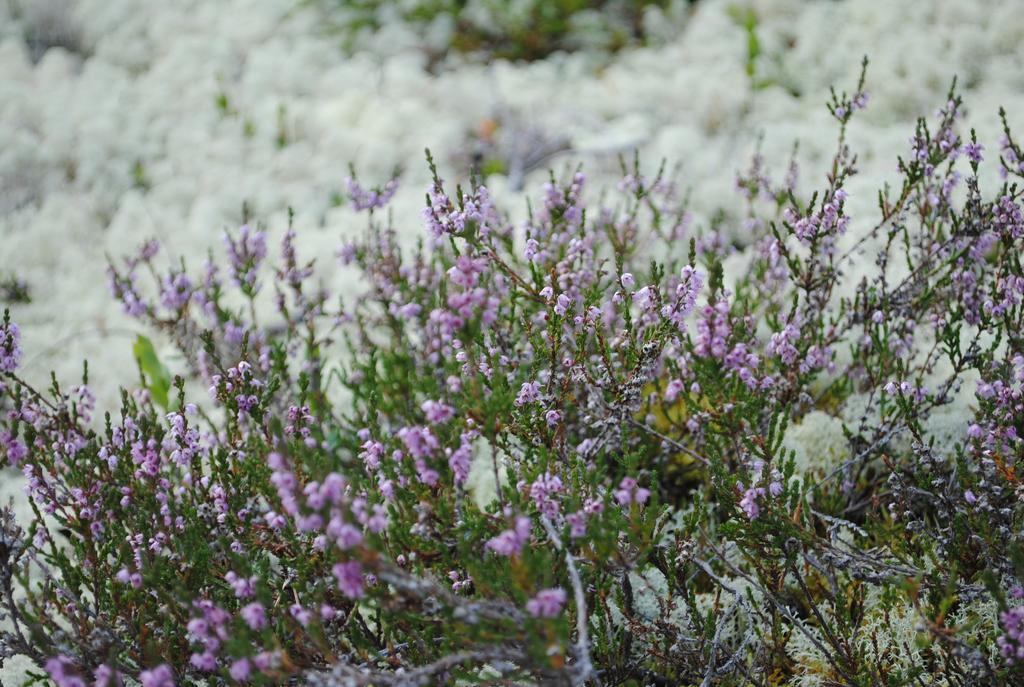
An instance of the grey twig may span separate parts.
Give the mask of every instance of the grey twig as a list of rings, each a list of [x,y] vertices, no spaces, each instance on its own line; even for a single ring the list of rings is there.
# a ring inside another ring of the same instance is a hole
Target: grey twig
[[[577,631],[576,652],[577,662],[572,677],[573,685],[584,685],[590,679],[600,682],[594,670],[589,651],[589,644],[588,625],[589,619],[582,582],[572,553],[563,545],[557,532],[552,524],[545,516],[541,516],[541,520],[550,540],[557,550],[563,551],[577,609]]]

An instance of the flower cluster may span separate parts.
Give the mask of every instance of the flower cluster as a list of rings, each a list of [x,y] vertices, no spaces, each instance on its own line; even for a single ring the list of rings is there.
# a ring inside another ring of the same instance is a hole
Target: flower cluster
[[[346,179],[346,189],[349,200],[357,211],[372,210],[385,207],[397,191],[399,184],[397,177],[391,179],[380,188],[365,189],[353,175]]]
[[[14,373],[20,362],[22,354],[20,346],[20,330],[17,324],[10,320],[9,312],[5,312],[4,319],[0,327],[0,372]]]

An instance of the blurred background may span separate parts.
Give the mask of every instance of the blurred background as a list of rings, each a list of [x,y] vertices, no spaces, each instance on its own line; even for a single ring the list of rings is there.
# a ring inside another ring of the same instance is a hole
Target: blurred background
[[[512,214],[525,208],[520,191],[536,196],[549,168],[560,174],[582,162],[594,194],[620,180],[619,156],[639,151],[642,167],[652,174],[664,158],[699,228],[712,222],[743,246],[743,207],[734,180],[758,149],[770,174],[784,175],[795,144],[801,167],[800,188],[809,194],[821,182],[838,133],[825,107],[830,86],[853,91],[863,55],[869,56],[870,107],[854,121],[849,139],[861,162],[863,220],[869,223],[879,182],[895,177],[896,156],[906,151],[915,118],[935,111],[956,75],[974,125],[990,151],[998,150],[998,107],[1006,106],[1012,122],[1024,120],[1024,17],[1018,0],[895,2],[888,0],[619,0],[0,0],[0,299],[22,326],[26,376],[45,383],[52,368],[65,383],[76,382],[88,357],[101,407],[117,401],[117,385],[135,380],[129,357],[136,327],[107,293],[106,256],[118,259],[148,238],[160,239],[168,265],[186,259],[194,268],[241,222],[243,203],[266,225],[275,246],[292,207],[300,237],[327,282],[349,279],[333,257],[345,237],[366,224],[345,202],[345,179],[353,165],[363,185],[383,184],[398,170],[401,186],[392,207],[395,227],[411,241],[423,233],[419,213],[428,176],[423,150],[430,147],[447,181],[465,180],[474,166]]]

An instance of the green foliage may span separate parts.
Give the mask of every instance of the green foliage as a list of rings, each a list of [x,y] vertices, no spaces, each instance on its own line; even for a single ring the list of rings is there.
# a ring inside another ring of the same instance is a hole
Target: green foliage
[[[513,60],[537,60],[557,51],[572,50],[587,44],[613,51],[645,40],[643,18],[648,8],[667,10],[671,4],[670,0],[526,0],[518,3],[501,0],[416,0],[412,2],[397,0],[319,0],[337,17],[346,33],[353,36],[364,30],[377,30],[386,17],[396,17],[424,33],[435,26],[449,26],[450,42],[442,48],[439,57],[449,51]]]
[[[143,376],[143,382],[152,395],[154,401],[165,410],[169,407],[169,401],[168,394],[171,387],[171,377],[168,370],[159,359],[151,340],[144,335],[138,334],[133,347],[133,354]]]

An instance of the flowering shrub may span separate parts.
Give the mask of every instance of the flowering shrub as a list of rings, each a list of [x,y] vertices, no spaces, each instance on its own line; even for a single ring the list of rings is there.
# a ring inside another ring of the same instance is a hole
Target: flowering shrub
[[[616,203],[586,208],[583,173],[549,183],[524,226],[512,225],[480,183],[452,191],[435,173],[422,216],[427,238],[407,253],[381,215],[397,180],[372,190],[352,179],[348,193],[369,219],[365,237],[341,247],[340,258],[362,270],[365,291],[340,298],[314,283],[313,264],[299,259],[289,226],[277,265],[269,265],[266,232],[248,224],[226,238],[226,261],[161,271],[156,243],[109,269],[111,289],[127,311],[173,342],[210,398],[190,398],[184,376],[171,376],[146,337],[135,345],[142,387],[123,393],[120,412],[97,417],[88,384],[37,390],[19,378],[20,331],[6,314],[0,329],[1,451],[27,476],[36,520],[19,524],[5,511],[0,542],[0,596],[10,627],[0,632],[0,655],[27,654],[59,685],[114,685],[131,676],[147,687],[207,682],[399,685],[489,681],[629,685],[822,685],[1017,684],[1024,655],[1020,483],[1024,327],[1021,190],[1024,154],[1007,128],[998,156],[958,130],[962,104],[953,91],[933,122],[920,121],[899,166],[901,184],[879,193],[879,218],[856,237],[846,187],[857,166],[845,139],[849,121],[868,101],[862,78],[854,94],[832,95],[839,145],[822,190],[801,195],[794,166],[778,184],[758,159],[736,184],[749,211],[747,248],[737,249],[718,230],[693,228],[668,179],[626,168]],[[977,175],[986,158],[997,158],[1006,183],[984,195]],[[273,318],[257,317],[262,298],[274,302]],[[855,266],[865,271],[850,290],[842,288]]]

